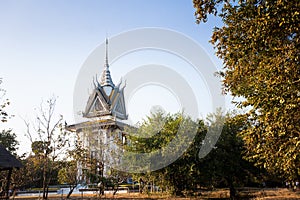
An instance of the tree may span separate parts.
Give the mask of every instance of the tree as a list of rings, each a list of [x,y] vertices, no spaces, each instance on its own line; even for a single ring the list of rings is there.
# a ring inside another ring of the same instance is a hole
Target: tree
[[[58,174],[58,182],[61,184],[69,184],[70,188],[70,190],[66,198],[70,198],[70,197],[74,190],[77,185],[82,181],[81,178],[78,173],[78,164],[82,164],[86,161],[87,155],[88,154],[87,150],[83,148],[80,140],[77,133],[75,140],[74,148],[73,149],[69,149],[67,150],[67,154],[68,160],[64,162],[63,166],[59,169]]]
[[[235,199],[237,195],[236,187],[240,186],[244,186],[251,183],[259,184],[262,178],[262,176],[259,169],[253,166],[255,165],[243,159],[244,144],[242,138],[238,135],[249,125],[245,116],[241,115],[226,114],[225,117],[222,113],[216,113],[208,115],[209,127],[212,129],[220,124],[224,124],[221,135],[213,149],[208,155],[201,160],[199,166],[200,174],[199,178],[202,184],[210,188],[219,187],[229,187],[230,191],[230,198]]]
[[[56,102],[56,98],[53,97],[46,101],[47,102],[42,102],[38,111],[36,118],[36,123],[31,124],[25,121],[27,128],[27,135],[31,142],[32,146],[32,150],[35,156],[39,158],[39,161],[42,165],[42,169],[43,173],[42,175],[43,199],[48,199],[48,193],[49,185],[52,179],[57,177],[56,171],[59,166],[56,162],[59,158],[60,155],[62,159],[63,154],[68,146],[68,140],[67,133],[64,129],[63,118],[60,114],[56,119],[54,114]]]
[[[8,129],[10,130],[2,130],[0,133],[0,144],[1,144],[9,151],[13,154],[16,154],[17,146],[19,144],[17,140],[16,141],[16,137],[15,133],[12,132],[12,129]],[[6,91],[0,87],[0,120],[2,123],[7,122],[7,121],[10,116],[5,109],[10,103],[10,102],[5,96]],[[0,77],[0,85],[2,84],[2,80]]]
[[[58,174],[58,182],[61,184],[69,184],[70,188],[70,190],[66,198],[69,198],[72,193],[79,182],[77,174],[77,161],[75,160],[70,160],[72,161],[67,161],[65,162],[65,166],[59,169]]]
[[[18,148],[19,143],[16,138],[17,137],[15,133],[12,132],[12,129],[8,129],[10,130],[2,130],[0,133],[0,144],[4,146],[8,151],[14,155],[16,155],[16,152]]]
[[[43,181],[43,164],[40,160],[40,158],[34,155],[30,155],[26,158],[21,159],[21,161],[23,165],[23,167],[15,172],[12,177],[12,184],[14,184],[16,189],[17,188],[21,189],[39,187],[42,185]]]
[[[178,132],[179,126],[183,124],[187,124],[184,129],[186,134],[193,130],[195,124],[197,128],[197,132],[192,142],[189,147],[176,161],[161,169],[154,171],[149,171],[133,175],[134,180],[140,180],[140,191],[149,191],[150,186],[153,192],[154,186],[159,186],[160,189],[169,193],[179,195],[193,195],[197,194],[200,187],[212,188],[217,187],[229,187],[232,200],[237,196],[236,187],[253,184],[260,185],[266,174],[258,168],[252,163],[243,159],[244,143],[239,134],[251,124],[245,115],[238,115],[231,113],[224,115],[221,110],[217,110],[217,112],[208,116],[206,122],[202,120],[194,121],[180,114],[171,115],[167,115],[160,113],[154,113],[144,121],[136,131],[128,129],[130,144],[125,151],[135,151],[140,153],[147,152],[151,152],[161,148],[165,145],[168,145]],[[213,145],[212,150],[206,157],[200,158],[198,153],[203,146],[208,146]],[[128,165],[132,164],[135,165],[137,161],[132,160],[135,158],[128,157]],[[179,142],[173,149],[174,151],[183,144]],[[214,142],[217,136],[219,139],[216,144]],[[222,133],[219,138],[220,125]],[[185,141],[184,134],[180,140]],[[138,160],[140,163],[145,161]],[[154,162],[160,162],[155,159]],[[135,136],[136,133],[140,137]]]
[[[282,176],[289,180],[300,179],[300,107],[300,29],[300,0],[243,0],[239,1],[231,0],[193,0],[196,9],[195,14],[198,23],[207,21],[209,14],[218,15],[225,25],[214,29],[211,41],[215,48],[217,56],[223,60],[224,70],[219,73],[223,79],[224,91],[236,97],[235,102],[238,107],[247,109],[247,116],[252,125],[242,132],[242,137],[245,143],[247,154],[247,159],[254,162],[272,172]]]
[[[129,135],[130,144],[127,150],[131,152],[134,151],[140,153],[149,153],[154,152],[158,149],[160,149],[169,144],[175,137],[180,130],[184,132],[177,141],[178,143],[174,146],[172,146],[172,150],[175,152],[187,141],[186,139],[191,131],[197,131],[195,136],[189,147],[176,161],[161,169],[154,171],[150,171],[134,175],[134,180],[140,180],[140,191],[144,190],[148,191],[148,186],[151,186],[151,190],[153,191],[154,186],[159,186],[162,190],[167,191],[172,194],[183,195],[195,191],[199,182],[198,176],[199,172],[197,165],[199,161],[198,153],[201,146],[200,144],[206,133],[206,128],[203,121],[200,120],[196,122],[181,114],[169,115],[160,112],[152,113],[141,125],[137,130],[128,130],[130,134]],[[132,162],[134,158],[128,157],[128,165],[138,162],[145,162],[141,160]],[[154,160],[148,165],[155,164],[154,162],[159,162],[158,160]],[[173,152],[166,152],[171,154]]]

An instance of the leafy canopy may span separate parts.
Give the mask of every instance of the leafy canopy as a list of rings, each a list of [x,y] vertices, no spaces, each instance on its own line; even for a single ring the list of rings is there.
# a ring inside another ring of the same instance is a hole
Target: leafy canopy
[[[9,152],[16,155],[18,148],[19,143],[16,138],[17,138],[16,134],[12,132],[12,129],[8,129],[10,130],[2,130],[0,133],[0,144],[4,146]]]
[[[253,124],[242,133],[248,153],[247,158],[270,171],[282,175],[288,179],[292,179],[300,176],[300,108],[300,62],[300,1],[296,0],[242,0],[238,1],[222,0],[193,0],[196,9],[195,14],[197,22],[206,22],[210,14],[219,16],[223,20],[224,26],[214,28],[211,42],[216,49],[216,53],[219,58],[223,59],[224,69],[220,74],[223,78],[224,91],[236,97],[236,105],[242,108],[248,108],[247,117]]]
[[[187,148],[179,158],[165,167],[155,171],[151,171],[150,168],[145,167],[147,172],[133,175],[134,180],[141,180],[146,185],[152,185],[159,186],[162,190],[167,191],[173,194],[182,195],[186,191],[191,191],[196,189],[197,184],[199,184],[197,164],[199,160],[198,153],[200,149],[200,144],[206,133],[206,128],[203,121],[195,121],[179,113],[171,115],[160,112],[156,113],[152,113],[141,125],[136,131],[134,128],[126,130],[130,135],[129,139],[130,143],[126,150],[131,152],[133,151],[141,153],[148,153],[151,157],[151,153],[168,145],[177,136],[181,126],[184,126],[184,134],[181,135],[177,141],[176,145],[172,146],[172,152],[168,152],[162,151],[162,154],[165,154],[164,159],[167,159],[174,154],[178,153],[178,149],[182,147],[191,131],[197,131],[193,139]],[[128,165],[143,164],[154,165],[161,161],[159,160],[143,160],[138,157],[132,156],[123,161]],[[148,190],[148,188],[141,185],[140,190]]]

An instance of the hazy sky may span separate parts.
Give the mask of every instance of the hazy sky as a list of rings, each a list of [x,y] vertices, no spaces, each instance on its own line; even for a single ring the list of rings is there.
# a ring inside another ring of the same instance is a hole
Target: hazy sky
[[[9,127],[13,129],[21,143],[20,148],[21,152],[29,151],[30,145],[24,136],[26,127],[21,119],[34,120],[34,108],[38,107],[42,100],[46,100],[53,95],[58,96],[56,112],[63,115],[68,124],[74,123],[73,114],[73,91],[77,75],[82,65],[92,51],[104,41],[106,36],[110,37],[132,29],[147,27],[158,27],[170,29],[183,33],[199,43],[206,51],[219,69],[222,62],[215,57],[213,48],[209,42],[213,27],[222,24],[212,17],[207,24],[196,25],[192,0],[152,0],[148,1],[134,0],[51,0],[28,0],[24,1],[8,0],[0,0],[0,70],[0,75],[3,79],[2,87],[7,90],[6,96],[12,102],[8,109],[9,113],[15,115],[7,124],[1,124],[0,129]],[[111,74],[115,74],[113,65],[111,65]],[[119,82],[119,77],[115,77],[114,83]],[[151,88],[145,88],[146,92],[151,93]],[[135,59],[136,55],[126,58],[129,63],[128,58]],[[169,98],[167,93],[162,99]],[[103,67],[99,66],[99,75]],[[136,101],[141,97],[137,96]],[[103,60],[102,56],[99,60]]]

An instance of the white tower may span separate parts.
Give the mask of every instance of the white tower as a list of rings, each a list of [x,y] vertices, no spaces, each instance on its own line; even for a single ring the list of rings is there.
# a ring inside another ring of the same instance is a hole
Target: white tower
[[[96,80],[94,82],[94,88],[88,99],[83,116],[88,121],[68,126],[67,129],[71,131],[76,132],[79,136],[83,146],[89,152],[90,160],[95,160],[96,167],[96,171],[100,177],[109,175],[109,162],[116,162],[114,155],[111,155],[112,143],[113,140],[120,140],[124,145],[125,139],[125,134],[123,131],[125,125],[122,121],[127,119],[124,97],[124,87],[121,87],[121,81],[116,87],[113,82],[110,73],[108,59],[108,41],[106,38],[105,62],[100,81]],[[78,163],[78,175],[83,181],[92,182],[85,174],[84,171],[91,170],[91,164],[83,163]]]

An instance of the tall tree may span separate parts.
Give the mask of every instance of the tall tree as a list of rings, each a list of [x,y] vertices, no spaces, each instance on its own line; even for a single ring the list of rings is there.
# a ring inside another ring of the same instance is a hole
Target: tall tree
[[[195,14],[198,23],[207,21],[209,14],[218,15],[224,23],[223,27],[218,27],[214,29],[211,42],[215,46],[217,56],[223,59],[224,69],[220,74],[223,78],[224,91],[236,97],[236,105],[247,109],[247,118],[253,123],[242,134],[247,150],[247,158],[257,164],[290,180],[300,178],[300,98],[300,1],[296,0],[242,0],[238,1],[232,0],[193,0],[196,9]]]
[[[242,139],[239,135],[249,124],[246,119],[245,115],[234,115],[229,113],[225,115],[219,112],[212,114],[208,115],[209,127],[212,129],[217,126],[221,123],[223,126],[222,132],[219,139],[214,147],[210,153],[200,161],[199,167],[201,172],[199,178],[204,186],[211,187],[229,187],[230,191],[230,198],[235,199],[237,195],[236,187],[240,186],[244,186],[250,183],[259,182],[262,177],[258,168],[254,167],[253,163],[250,163],[243,159],[243,155],[244,147]],[[215,134],[212,131],[211,134]]]
[[[59,156],[62,156],[68,146],[68,140],[67,133],[64,129],[63,118],[62,116],[55,116],[55,111],[56,99],[57,98],[53,97],[46,101],[47,102],[42,102],[38,111],[36,118],[36,122],[31,124],[29,122],[25,122],[27,127],[27,134],[32,144],[32,150],[35,155],[40,158],[39,161],[44,164],[42,166],[43,173],[42,177],[43,177],[42,185],[43,189],[43,199],[48,199],[48,193],[49,185],[52,179],[58,176],[53,172],[57,171],[57,167],[59,167],[56,162],[59,158]]]

